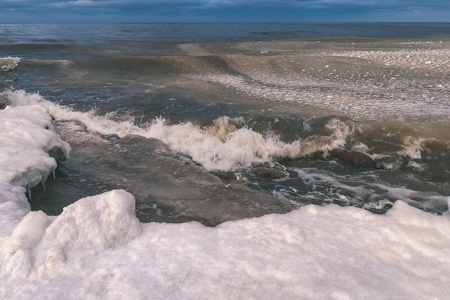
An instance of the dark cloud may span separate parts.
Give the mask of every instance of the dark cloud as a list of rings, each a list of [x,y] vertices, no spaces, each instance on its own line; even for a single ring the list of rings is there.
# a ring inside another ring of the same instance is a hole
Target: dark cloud
[[[190,0],[55,0],[40,1],[36,0],[0,0],[0,22],[58,22],[69,21],[74,22],[83,21],[120,22],[165,22],[228,21],[355,21],[445,21],[450,22],[450,0],[373,0],[369,1],[353,0]]]

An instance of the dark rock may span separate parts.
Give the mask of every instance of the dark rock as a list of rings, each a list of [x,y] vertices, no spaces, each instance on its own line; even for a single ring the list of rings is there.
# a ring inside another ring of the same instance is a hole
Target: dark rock
[[[49,156],[53,158],[58,162],[65,161],[66,159],[66,157],[64,153],[61,148],[57,147],[54,147],[48,151]]]
[[[286,176],[283,172],[268,168],[262,167],[261,167],[253,170],[253,174],[258,177],[262,178],[275,179],[280,179],[286,177]]]
[[[230,179],[228,175],[221,172],[213,171],[212,171],[209,173],[217,177],[223,181],[229,181]]]
[[[6,96],[2,95],[0,95],[0,110],[7,108],[6,107],[6,106],[10,105],[10,101],[9,100]]]
[[[364,153],[356,151],[350,151],[348,152],[343,154],[343,157],[349,161],[354,165],[358,167],[367,168],[375,168],[375,162],[371,157]]]

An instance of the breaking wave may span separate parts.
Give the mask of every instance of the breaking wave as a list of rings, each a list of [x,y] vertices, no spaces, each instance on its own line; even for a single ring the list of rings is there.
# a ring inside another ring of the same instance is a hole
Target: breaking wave
[[[17,57],[2,57],[4,58],[0,58],[0,69],[3,71],[7,71],[15,69],[18,65],[20,63],[21,59]]]
[[[345,120],[341,120],[337,117],[328,119],[324,125],[325,134],[321,135],[312,135],[304,139],[300,139],[292,142],[282,142],[279,136],[272,132],[260,133],[253,130],[244,125],[236,126],[243,122],[242,118],[221,117],[215,120],[211,126],[201,127],[190,122],[186,122],[173,125],[168,125],[164,119],[158,118],[142,127],[136,126],[134,120],[120,121],[112,120],[111,115],[99,116],[92,111],[88,112],[74,111],[46,100],[38,94],[29,94],[22,90],[7,92],[12,105],[26,105],[38,103],[48,108],[51,114],[56,120],[63,121],[69,120],[83,123],[88,130],[102,134],[115,134],[121,137],[131,134],[138,135],[148,138],[158,138],[167,144],[174,150],[189,156],[195,161],[201,164],[208,170],[215,170],[228,171],[258,163],[268,162],[276,157],[296,158],[321,151],[326,153],[330,151],[344,146],[347,138],[354,130],[354,124]]]

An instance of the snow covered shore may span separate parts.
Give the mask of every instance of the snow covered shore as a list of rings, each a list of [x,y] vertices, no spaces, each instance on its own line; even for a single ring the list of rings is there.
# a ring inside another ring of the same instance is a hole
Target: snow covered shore
[[[65,208],[60,216],[48,216],[42,212],[31,212],[25,195],[26,189],[45,181],[56,167],[56,161],[46,153],[57,146],[68,156],[69,146],[52,130],[51,119],[47,109],[37,105],[8,108],[0,111],[0,223],[0,266],[0,298],[7,299],[170,299],[448,299],[450,292],[450,215],[437,216],[418,210],[398,200],[385,216],[375,215],[361,209],[331,205],[323,207],[310,205],[284,215],[271,214],[264,217],[227,222],[212,229],[195,222],[179,224],[150,223],[142,224],[137,221],[134,210],[134,197],[126,191],[115,190],[99,195],[82,199]]]

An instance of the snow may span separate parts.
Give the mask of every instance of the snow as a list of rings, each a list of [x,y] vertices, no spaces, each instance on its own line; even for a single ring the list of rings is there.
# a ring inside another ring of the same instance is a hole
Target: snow
[[[11,254],[15,254],[19,249],[25,250],[34,248],[40,241],[47,227],[49,220],[47,215],[41,211],[31,211],[25,216],[19,224],[14,230],[8,243],[8,252]]]
[[[141,233],[141,226],[135,215],[135,198],[129,193],[123,190],[114,190],[101,195],[84,198],[76,202],[76,205],[70,205],[63,210],[62,214],[55,219],[46,231],[45,238],[48,243],[67,249],[71,247],[75,247],[79,250],[91,249],[97,249],[102,250],[108,248],[115,248],[126,243]]]
[[[357,208],[343,208],[333,205],[324,207],[308,206],[285,215],[269,215],[259,218],[228,222],[211,229],[194,222],[182,224],[162,224],[156,223],[142,224],[143,233],[127,243],[111,249],[107,242],[100,247],[85,247],[66,257],[60,252],[38,245],[34,250],[34,256],[22,261],[35,263],[26,277],[13,276],[6,271],[1,274],[5,298],[24,299],[32,293],[54,299],[62,297],[66,299],[92,298],[113,299],[225,299],[394,299],[445,299],[449,292],[450,240],[448,235],[450,224],[448,217],[434,216],[418,210],[398,201],[388,216],[378,216]],[[75,244],[84,242],[78,239],[66,242]],[[54,236],[54,243],[63,242]],[[18,267],[25,265],[15,260]]]
[[[1,134],[0,221],[2,225],[0,240],[0,293],[0,299],[164,299],[447,299],[450,292],[450,215],[439,216],[430,214],[398,201],[386,215],[375,215],[362,209],[332,205],[322,207],[309,205],[283,215],[272,214],[257,218],[228,222],[211,229],[195,222],[176,224],[152,223],[140,224],[134,214],[134,197],[126,191],[115,190],[99,195],[82,199],[65,208],[61,216],[48,216],[42,212],[30,212],[24,195],[26,186],[51,172],[55,165],[39,163],[47,159],[43,153],[57,144],[64,146],[53,131],[44,128],[50,124],[48,111],[38,106],[25,106],[0,111],[0,121],[3,127],[15,124],[21,128],[21,134],[2,130]],[[16,145],[14,153],[7,145]],[[12,163],[18,164],[15,173]]]

